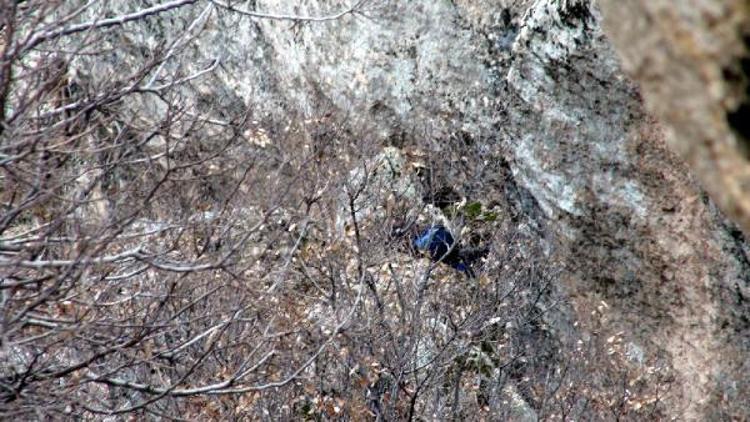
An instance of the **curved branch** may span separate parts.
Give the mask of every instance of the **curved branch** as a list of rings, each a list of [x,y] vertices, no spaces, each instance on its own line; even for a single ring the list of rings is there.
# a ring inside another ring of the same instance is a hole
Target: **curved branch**
[[[306,16],[298,15],[276,14],[243,10],[229,4],[221,2],[217,0],[210,0],[215,5],[235,13],[254,18],[273,20],[283,20],[299,22],[320,22],[336,20],[346,15],[356,13],[368,0],[360,0],[345,10],[330,15],[318,16]]]

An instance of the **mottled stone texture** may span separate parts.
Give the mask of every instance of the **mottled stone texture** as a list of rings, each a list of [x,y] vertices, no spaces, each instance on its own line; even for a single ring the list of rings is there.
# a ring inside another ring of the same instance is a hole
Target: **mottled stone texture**
[[[632,341],[645,346],[647,357],[666,353],[675,372],[677,389],[670,398],[675,415],[696,420],[719,417],[748,417],[741,397],[747,396],[749,310],[746,302],[750,269],[747,259],[747,246],[741,233],[724,220],[694,182],[682,162],[665,149],[663,129],[644,113],[637,87],[622,75],[608,41],[600,31],[598,13],[585,7],[558,8],[554,3],[537,2],[528,14],[514,47],[515,60],[506,79],[519,100],[509,105],[514,133],[509,140],[516,177],[539,201],[559,237],[569,251],[569,272],[564,288],[582,320],[600,299],[612,307],[613,318],[607,323],[609,330],[624,330]]]
[[[663,124],[666,141],[685,161],[722,210],[741,226],[746,234],[750,232],[750,8],[747,1],[722,2],[695,0],[675,3],[670,1],[607,1],[600,2],[606,28],[628,73],[640,84],[647,107]],[[686,372],[692,370],[694,382],[689,382],[685,393],[695,398],[689,409],[706,411],[702,416],[712,419],[747,419],[747,406],[742,397],[748,397],[748,312],[746,302],[750,272],[747,266],[747,250],[742,233],[737,229],[714,230],[716,223],[706,225],[702,217],[686,227],[684,222],[675,227],[683,238],[690,236],[701,249],[694,249],[686,255],[693,267],[687,280],[704,281],[685,293],[699,307],[684,315],[695,320],[695,326],[707,331],[701,335],[697,329],[681,339],[686,346],[700,344],[701,357],[696,353],[675,353]],[[743,265],[728,273],[727,252]],[[692,215],[700,216],[705,208],[697,202]],[[683,240],[678,243],[682,247],[692,242]]]
[[[750,395],[750,277],[749,248],[742,233],[724,218],[690,175],[693,170],[726,211],[750,228],[750,167],[747,163],[747,127],[732,120],[732,113],[744,113],[748,97],[732,89],[747,86],[748,61],[739,30],[742,7],[695,0],[678,5],[668,1],[603,1],[612,36],[660,124],[645,111],[639,86],[622,72],[619,60],[601,28],[601,13],[586,2],[485,0],[371,2],[367,18],[348,16],[333,22],[295,25],[281,21],[256,21],[213,10],[202,34],[184,52],[193,59],[167,65],[167,71],[190,72],[220,56],[224,65],[196,93],[219,112],[245,106],[260,119],[281,124],[288,119],[329,117],[346,123],[352,133],[367,133],[375,144],[399,146],[402,139],[425,143],[458,135],[483,142],[489,159],[506,160],[518,205],[535,224],[550,232],[549,242],[561,250],[566,267],[557,288],[567,303],[557,316],[548,314],[562,344],[620,333],[635,365],[613,360],[606,364],[626,373],[642,365],[666,367],[674,381],[670,390],[661,394],[669,413],[678,419],[703,420],[749,419],[747,400]],[[319,15],[338,8],[331,2],[258,0],[256,10]],[[186,25],[155,22],[152,33],[130,33],[130,44],[147,43]],[[687,165],[666,148],[665,138],[687,159]],[[204,4],[184,13],[198,16]],[[562,320],[578,322],[563,328]]]
[[[664,124],[667,143],[687,161],[721,209],[742,226],[746,234],[750,231],[750,3],[740,0],[721,2],[709,0],[691,0],[677,3],[667,0],[615,1],[601,1],[607,29],[628,73],[641,85],[647,106]]]

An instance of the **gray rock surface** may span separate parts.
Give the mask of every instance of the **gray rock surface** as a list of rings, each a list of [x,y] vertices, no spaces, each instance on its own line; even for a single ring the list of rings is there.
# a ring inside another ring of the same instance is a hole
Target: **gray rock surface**
[[[201,3],[163,20],[156,20],[148,30],[122,33],[115,42],[134,47],[100,66],[119,66],[140,57],[135,52],[161,39],[174,39],[207,9],[207,15],[195,26],[203,31],[183,45],[185,60],[166,64],[163,76],[194,73],[219,58],[222,64],[212,75],[193,83],[189,96],[221,118],[248,109],[258,121],[280,125],[289,120],[330,117],[354,133],[366,133],[375,150],[381,145],[415,144],[437,151],[460,138],[473,141],[484,151],[485,161],[467,163],[478,168],[506,161],[507,206],[524,215],[531,225],[546,232],[545,242],[559,253],[565,267],[556,290],[567,306],[545,318],[561,344],[574,345],[578,339],[611,343],[612,357],[590,376],[605,385],[611,372],[633,380],[644,365],[672,380],[660,398],[677,419],[748,418],[742,397],[749,397],[750,326],[748,245],[741,233],[716,209],[691,176],[689,168],[666,148],[663,127],[645,112],[638,86],[622,73],[618,59],[600,27],[601,14],[587,3],[544,0],[517,2],[500,0],[476,2],[460,1],[372,2],[365,7],[366,17],[351,14],[330,22],[296,24],[243,17]],[[345,7],[344,3],[259,0],[255,10],[320,16]],[[627,355],[618,360],[617,341],[603,341],[618,334],[625,344],[638,344],[637,365],[627,365]],[[81,77],[93,77],[80,67]]]
[[[745,1],[717,2],[702,0],[692,0],[676,5],[669,1],[640,1],[629,4],[617,1],[601,1],[607,30],[629,75],[642,86],[646,107],[664,123],[666,141],[688,164],[722,210],[741,226],[746,234],[750,232],[750,166],[748,162],[750,133],[748,122],[750,118],[750,74],[747,66],[750,44],[750,9]]]

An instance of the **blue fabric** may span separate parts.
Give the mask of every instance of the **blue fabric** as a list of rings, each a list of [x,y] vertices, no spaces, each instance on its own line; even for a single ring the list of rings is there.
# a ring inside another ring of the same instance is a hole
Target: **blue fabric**
[[[435,262],[439,261],[449,265],[458,271],[462,272],[473,278],[473,272],[469,266],[460,255],[458,245],[452,249],[451,248],[455,242],[455,240],[451,233],[442,225],[435,225],[427,228],[419,235],[414,238],[413,245],[415,249],[424,251],[429,253],[431,260]]]
[[[432,259],[436,261],[444,257],[448,252],[455,241],[450,232],[442,226],[431,226],[414,240],[414,245],[416,249],[429,252]]]

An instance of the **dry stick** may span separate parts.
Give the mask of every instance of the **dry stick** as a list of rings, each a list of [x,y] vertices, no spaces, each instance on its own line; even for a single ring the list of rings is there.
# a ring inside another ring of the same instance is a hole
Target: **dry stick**
[[[216,0],[211,0],[212,3],[227,10],[251,17],[269,20],[284,20],[300,22],[321,22],[335,20],[340,18],[348,14],[353,14],[369,0],[360,0],[347,9],[331,15],[321,16],[307,16],[295,15],[275,14],[251,11],[240,9],[228,4],[220,2]]]
[[[185,31],[181,34],[170,48],[164,57],[162,62],[151,77],[146,85],[147,88],[151,88],[155,82],[167,62],[174,54],[177,48],[187,43],[182,41],[185,39],[190,40],[189,35],[197,25],[201,21],[205,22],[206,18],[213,7],[213,5],[208,5],[193,21]]]
[[[348,314],[334,329],[331,334],[318,349],[314,354],[293,372],[283,380],[259,385],[235,388],[229,388],[243,377],[256,370],[267,360],[276,354],[276,350],[272,350],[250,368],[223,381],[213,384],[193,388],[179,389],[173,387],[165,388],[139,383],[135,383],[115,378],[107,378],[87,373],[86,378],[93,382],[132,389],[146,393],[180,397],[201,394],[217,395],[249,392],[281,387],[298,378],[301,373],[314,362],[317,358],[330,344],[342,329],[350,320],[361,301],[364,281],[360,279],[357,297]]]
[[[198,0],[176,0],[141,10],[136,12],[102,20],[86,22],[69,26],[69,27],[51,31],[46,31],[40,34],[35,35],[24,45],[18,47],[17,50],[22,53],[27,51],[35,47],[44,42],[81,32],[96,29],[106,28],[116,26],[120,26],[128,22],[139,20],[171,10],[195,3]]]

